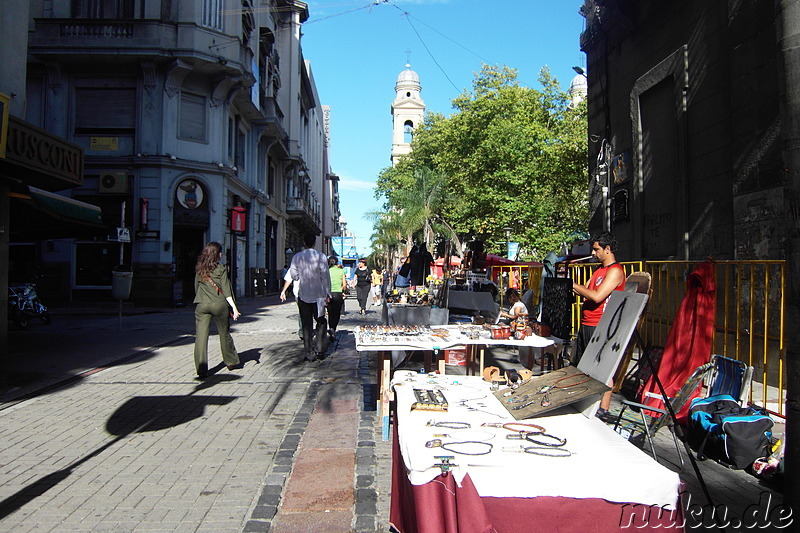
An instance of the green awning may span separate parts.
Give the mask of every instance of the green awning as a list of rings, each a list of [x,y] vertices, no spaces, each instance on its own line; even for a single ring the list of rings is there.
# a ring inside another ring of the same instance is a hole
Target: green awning
[[[10,234],[11,242],[17,242],[46,239],[71,238],[97,238],[108,234],[108,227],[103,223],[101,207],[34,187],[28,186],[8,193],[11,198],[10,205]]]
[[[33,206],[40,210],[45,212],[52,217],[66,221],[76,222],[103,227],[101,207],[33,187],[29,187],[32,202]]]

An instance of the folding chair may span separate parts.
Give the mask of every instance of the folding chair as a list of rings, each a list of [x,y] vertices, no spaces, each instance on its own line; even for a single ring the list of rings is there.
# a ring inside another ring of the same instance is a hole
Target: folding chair
[[[708,381],[708,396],[714,396],[722,394],[730,395],[738,401],[740,405],[744,406],[748,399],[752,380],[753,368],[745,363],[737,360],[720,355],[713,355],[710,362],[715,365]]]
[[[626,408],[630,407],[638,410],[641,420],[641,430],[645,435],[655,460],[659,461],[653,441],[655,434],[664,426],[669,426],[678,454],[682,470],[685,465],[673,424],[672,420],[667,409],[657,408],[623,399],[623,406],[615,422],[614,431],[618,429],[623,417]],[[674,413],[678,413],[687,402],[692,394],[701,384],[714,367],[713,363],[706,363],[695,370],[673,398],[667,398]],[[650,393],[647,396],[659,398],[663,403],[664,397]],[[658,417],[647,413],[658,413]]]

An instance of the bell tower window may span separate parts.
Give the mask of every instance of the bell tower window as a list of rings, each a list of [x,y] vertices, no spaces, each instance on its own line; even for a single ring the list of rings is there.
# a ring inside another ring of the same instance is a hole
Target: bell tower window
[[[403,133],[404,131],[404,143],[409,144],[412,142],[413,136],[413,131],[414,127],[412,121],[409,120],[404,123]]]

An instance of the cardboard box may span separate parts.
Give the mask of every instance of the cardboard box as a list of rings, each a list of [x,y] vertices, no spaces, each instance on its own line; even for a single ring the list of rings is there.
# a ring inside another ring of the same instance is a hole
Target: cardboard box
[[[459,346],[444,350],[444,360],[445,364],[451,365],[464,366],[466,365],[466,346]]]

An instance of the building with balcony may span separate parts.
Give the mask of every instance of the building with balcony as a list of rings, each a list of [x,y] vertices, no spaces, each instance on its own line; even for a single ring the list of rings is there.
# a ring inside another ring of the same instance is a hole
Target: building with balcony
[[[338,181],[329,169],[327,127],[331,110],[322,107],[309,63],[302,54],[301,27],[309,15],[307,4],[298,0],[202,0],[97,2],[90,0],[57,0],[32,3],[28,14],[5,11],[28,30],[25,87],[17,89],[25,103],[19,107],[20,118],[77,146],[83,153],[82,181],[68,192],[72,198],[101,207],[105,233],[86,239],[26,238],[11,247],[11,263],[41,268],[59,293],[49,295],[51,300],[109,299],[112,268],[120,263],[134,266],[132,299],[136,304],[163,305],[190,303],[193,297],[194,264],[203,244],[211,240],[222,243],[237,296],[256,295],[277,289],[281,267],[300,246],[304,232],[320,233],[319,247],[327,253],[338,219]]]

